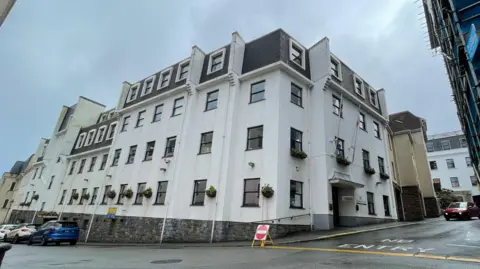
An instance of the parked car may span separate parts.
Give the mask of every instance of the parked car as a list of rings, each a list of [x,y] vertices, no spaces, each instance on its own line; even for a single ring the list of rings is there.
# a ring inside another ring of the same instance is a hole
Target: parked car
[[[453,202],[445,209],[444,216],[447,221],[451,219],[451,218],[464,219],[469,219],[473,217],[478,217],[480,220],[480,209],[474,203],[470,202]]]
[[[60,221],[56,220],[47,222],[40,227],[36,232],[31,235],[28,241],[28,245],[31,245],[35,243],[39,243],[45,247],[48,243],[54,243],[59,246],[63,242],[69,242],[71,246],[76,244],[79,236],[79,228],[77,222],[67,221]]]
[[[11,242],[14,244],[18,243],[21,241],[25,241],[29,239],[31,234],[36,231],[36,227],[34,224],[26,223],[22,223],[17,225],[11,230],[4,235],[4,241],[7,242]]]
[[[4,240],[5,235],[10,231],[14,229],[17,225],[18,224],[2,224],[4,225],[0,225],[0,241]]]

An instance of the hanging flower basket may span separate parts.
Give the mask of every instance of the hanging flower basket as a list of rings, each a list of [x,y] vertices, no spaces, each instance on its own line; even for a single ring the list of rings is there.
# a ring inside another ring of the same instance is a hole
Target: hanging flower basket
[[[127,191],[126,189],[122,195],[128,199],[132,198],[133,196],[133,192],[131,188],[128,188]]]
[[[299,158],[299,159],[303,159],[307,158],[307,154],[303,151],[296,148],[292,148],[290,152],[292,157]]]
[[[212,198],[216,197],[217,191],[214,186],[210,186],[209,189],[206,190],[206,195],[211,198]]]
[[[86,194],[83,194],[81,198],[84,200],[89,200],[90,198],[90,194],[88,193],[84,193]]]
[[[32,200],[36,200],[36,202],[39,198],[39,194],[36,194],[32,196]]]
[[[381,172],[380,174],[380,178],[386,180],[388,180],[390,178],[388,174],[384,173]]]
[[[58,216],[58,214],[54,211],[42,211],[37,214],[40,216]]]
[[[24,207],[26,203],[25,202],[21,202],[20,204],[19,202],[19,206],[23,207],[23,205]]]
[[[107,192],[107,196],[108,198],[113,199],[116,197],[116,193],[115,190],[111,190]]]
[[[375,169],[370,167],[364,167],[365,174],[366,173],[370,175],[372,175],[376,173]]]
[[[150,188],[145,189],[142,193],[143,197],[144,197],[148,199],[149,198],[151,198],[153,193],[152,188],[148,187]]]
[[[79,196],[79,194],[78,193],[74,193],[73,195],[72,193],[72,199],[74,200],[78,200]]]
[[[31,204],[31,202],[27,202],[26,201],[25,206],[29,207]]]
[[[344,157],[340,155],[337,155],[336,158],[337,163],[343,165],[343,166],[347,166],[351,164],[351,162]]]
[[[274,192],[273,188],[268,184],[266,184],[262,187],[261,191],[262,195],[266,198],[271,198],[273,196]]]

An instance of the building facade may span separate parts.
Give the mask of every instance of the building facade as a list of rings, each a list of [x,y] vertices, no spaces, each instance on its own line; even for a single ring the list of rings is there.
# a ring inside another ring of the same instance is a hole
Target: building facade
[[[416,116],[409,111],[405,111],[390,115],[390,154],[394,168],[394,173],[396,178],[395,193],[399,207],[400,205],[399,215],[400,219],[408,221],[417,220],[421,220],[427,217],[439,217],[439,209],[431,178],[426,149],[427,131],[426,121],[422,118]]]
[[[207,54],[195,45],[187,58],[135,83],[124,82],[113,118],[99,116],[95,124],[85,125],[78,130],[68,157],[62,185],[43,209],[55,211],[61,219],[71,219],[82,223],[82,238],[90,241],[131,242],[204,241],[249,240],[258,222],[272,224],[272,236],[279,236],[298,231],[394,221],[397,217],[390,171],[387,132],[388,116],[384,89],[377,90],[331,53],[327,37],[308,49],[281,29],[246,43],[236,31],[227,45]],[[35,213],[22,209],[16,217]]]
[[[457,107],[457,112],[467,144],[473,167],[477,176],[479,175],[480,134],[480,126],[478,123],[480,115],[479,108],[479,74],[480,55],[477,51],[479,37],[476,29],[480,27],[480,1],[474,0],[424,0],[425,15],[430,38],[431,47],[443,55],[452,88],[453,97]]]
[[[0,2],[0,27],[1,27],[7,16],[13,7],[14,3],[15,5],[16,0],[3,0],[1,1]]]
[[[429,164],[434,185],[438,191],[443,188],[452,190],[457,197],[462,201],[474,201],[480,205],[480,196],[478,180],[475,174],[469,153],[467,143],[465,137],[460,130],[455,132],[444,133],[428,136],[427,148],[428,154]]]

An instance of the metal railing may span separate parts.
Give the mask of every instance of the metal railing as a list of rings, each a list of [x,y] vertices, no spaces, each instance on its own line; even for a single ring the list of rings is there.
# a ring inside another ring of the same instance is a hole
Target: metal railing
[[[292,220],[295,218],[303,217],[306,216],[310,216],[310,213],[305,214],[297,215],[290,216],[279,218],[264,220],[250,222],[253,223],[270,223],[274,224],[276,220],[277,221],[279,221],[276,223],[280,223],[282,219],[283,220],[289,219]]]

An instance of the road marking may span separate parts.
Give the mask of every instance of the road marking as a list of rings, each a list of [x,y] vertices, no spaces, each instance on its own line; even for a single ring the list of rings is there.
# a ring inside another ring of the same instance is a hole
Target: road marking
[[[416,240],[412,240],[396,239],[385,239],[380,242],[383,242],[398,243],[404,243],[409,244],[407,243],[412,243]]]
[[[377,250],[381,250],[387,248],[391,248],[388,250],[393,251],[402,251],[406,252],[411,251],[411,250],[415,252],[415,249],[418,249],[418,252],[423,253],[430,251],[430,252],[434,250],[434,248],[426,248],[416,247],[416,248],[408,246],[403,245],[399,246],[391,245],[370,245],[358,244],[354,244],[348,243],[350,244],[344,244],[337,246],[337,248],[348,249],[360,249],[358,248],[367,249],[371,249],[373,248]]]
[[[383,230],[388,229],[396,228],[406,226],[415,225],[419,223],[407,223],[405,224],[399,225],[395,225],[383,227],[369,229],[352,231],[348,232],[339,233],[330,235],[321,236],[316,239],[326,239],[343,236],[348,235],[363,233],[367,232]]]
[[[473,246],[465,245],[451,244],[447,244],[445,245],[452,246],[466,247],[475,248],[480,248],[480,246]]]

